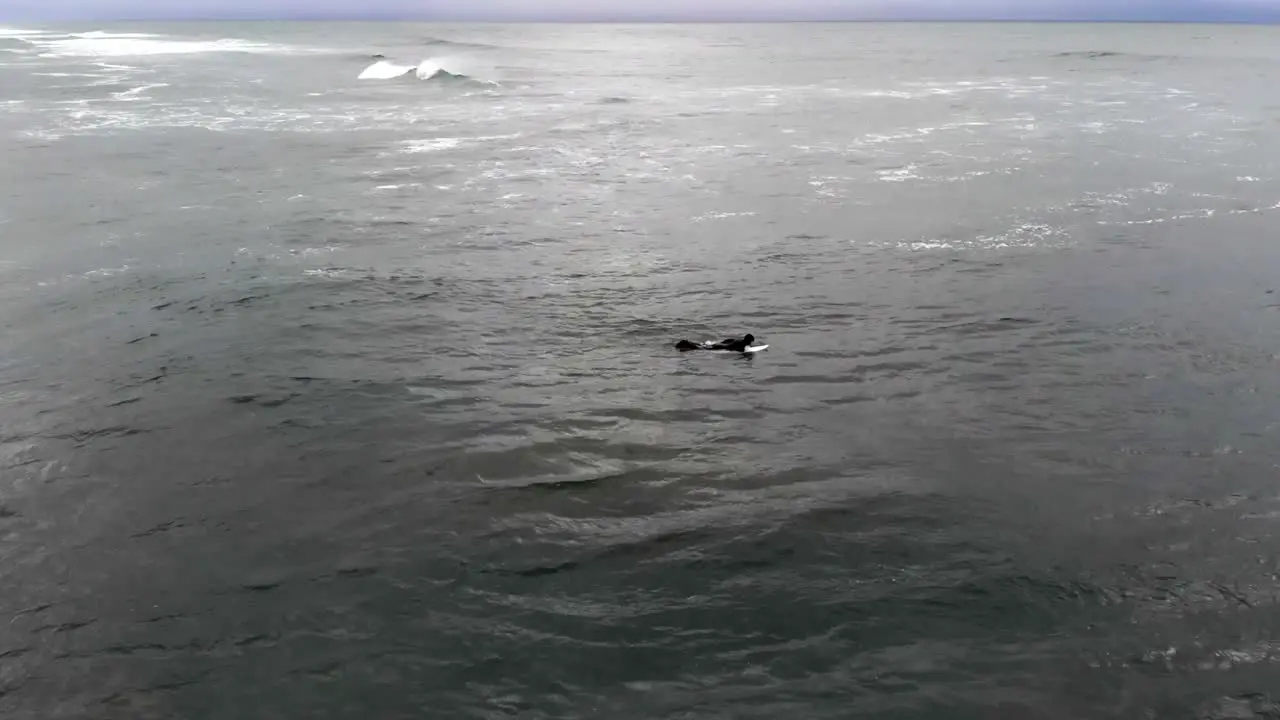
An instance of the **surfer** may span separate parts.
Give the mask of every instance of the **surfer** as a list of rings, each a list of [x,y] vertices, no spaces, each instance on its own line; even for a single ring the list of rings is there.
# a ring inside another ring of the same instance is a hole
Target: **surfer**
[[[745,352],[755,339],[752,334],[746,334],[742,339],[729,338],[719,342],[695,343],[683,339],[676,343],[675,347],[680,351],[697,350],[715,350]]]

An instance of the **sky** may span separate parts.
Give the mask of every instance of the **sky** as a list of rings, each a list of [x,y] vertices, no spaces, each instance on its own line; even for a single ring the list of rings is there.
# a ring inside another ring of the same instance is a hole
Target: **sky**
[[[1280,22],[1280,0],[0,0],[0,19],[19,20],[225,18],[316,18],[462,20],[685,20],[697,21],[812,20],[1025,20],[1168,21]]]

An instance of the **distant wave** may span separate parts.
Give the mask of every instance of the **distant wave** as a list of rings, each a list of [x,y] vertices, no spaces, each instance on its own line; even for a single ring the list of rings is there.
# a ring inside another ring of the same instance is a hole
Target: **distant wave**
[[[1145,53],[1121,53],[1115,50],[1074,50],[1067,53],[1056,53],[1054,58],[1072,58],[1078,60],[1123,60],[1132,63],[1167,63],[1167,61],[1174,61],[1183,60],[1180,55],[1156,55]]]
[[[421,80],[450,81],[467,81],[488,84],[495,84],[488,81],[478,80],[464,74],[452,72],[444,67],[437,60],[427,59],[416,65],[403,65],[384,59],[380,59],[367,67],[356,77],[361,80],[388,80],[412,75]]]
[[[83,39],[123,39],[154,38],[162,36],[151,33],[111,33],[104,31],[91,31],[83,33],[72,33],[71,36]]]
[[[183,54],[218,53],[288,53],[294,50],[284,46],[265,44],[237,38],[224,38],[213,40],[187,39],[149,33],[93,31],[69,33],[58,33],[7,28],[0,28],[0,39],[17,40],[37,49],[44,57],[120,57]]]
[[[427,37],[423,39],[423,44],[430,46],[477,49],[496,49],[498,46],[481,43],[463,42],[431,37]]]
[[[1099,59],[1103,58],[1123,56],[1125,53],[1113,51],[1069,51],[1057,53],[1056,57],[1080,57],[1092,59]]]
[[[1055,57],[1093,60],[1116,59],[1143,61],[1164,61],[1181,59],[1176,55],[1165,55],[1137,53],[1114,51],[1068,51],[1056,53]]]
[[[10,38],[42,35],[47,34],[43,31],[14,28],[0,26],[0,37]]]
[[[121,36],[100,35],[79,37],[63,40],[52,40],[41,44],[46,47],[45,55],[60,57],[75,56],[102,57],[106,56],[115,57],[179,54],[222,53],[268,53],[276,50],[273,46],[232,38],[207,41],[162,39],[153,37],[140,37],[135,34]]]

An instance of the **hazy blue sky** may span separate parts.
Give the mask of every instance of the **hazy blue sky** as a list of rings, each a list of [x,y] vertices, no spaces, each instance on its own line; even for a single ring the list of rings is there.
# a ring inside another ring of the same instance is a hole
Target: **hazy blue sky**
[[[1280,22],[1280,0],[0,0],[0,18],[17,19],[228,17],[321,17],[447,19],[679,19],[702,20],[820,19],[1001,19],[1140,20]]]

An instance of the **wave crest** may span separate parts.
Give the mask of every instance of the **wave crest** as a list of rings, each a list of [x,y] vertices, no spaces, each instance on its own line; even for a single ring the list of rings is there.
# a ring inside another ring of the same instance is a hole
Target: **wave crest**
[[[484,81],[477,81],[467,75],[450,71],[441,65],[438,60],[430,59],[425,60],[417,65],[403,65],[384,59],[380,59],[364,69],[356,78],[362,80],[388,80],[407,76],[411,74],[420,80],[435,80],[439,81],[456,80],[463,80],[488,83]]]
[[[400,65],[384,60],[378,60],[368,67],[358,75],[357,79],[363,80],[372,79],[389,79],[400,77],[416,70],[416,66],[410,66]]]

